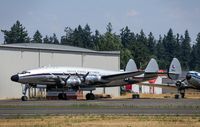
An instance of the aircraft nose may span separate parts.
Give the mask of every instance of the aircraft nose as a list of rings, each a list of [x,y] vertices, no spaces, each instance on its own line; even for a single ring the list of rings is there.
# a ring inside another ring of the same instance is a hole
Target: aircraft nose
[[[187,80],[190,80],[191,79],[191,75],[189,74],[187,74],[186,77]]]
[[[11,76],[11,80],[17,82],[18,82],[19,78],[18,74]]]

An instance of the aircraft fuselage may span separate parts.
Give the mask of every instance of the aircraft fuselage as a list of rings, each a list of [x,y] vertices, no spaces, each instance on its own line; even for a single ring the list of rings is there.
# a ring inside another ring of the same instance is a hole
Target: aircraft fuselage
[[[186,76],[187,81],[189,85],[190,86],[191,86],[197,89],[200,89],[200,73],[195,71],[189,71]]]

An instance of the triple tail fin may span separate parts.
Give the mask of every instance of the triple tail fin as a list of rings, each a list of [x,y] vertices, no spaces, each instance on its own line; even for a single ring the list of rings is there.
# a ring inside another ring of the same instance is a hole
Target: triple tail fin
[[[134,72],[138,71],[135,61],[133,59],[129,59],[129,60],[126,66],[125,71],[130,72]]]
[[[168,73],[168,77],[173,80],[178,80],[179,76],[182,74],[182,70],[181,65],[178,59],[177,58],[173,58],[173,59],[170,65]]]
[[[153,58],[151,58],[151,59],[147,66],[145,70],[145,74],[151,73],[155,73],[159,71],[159,69],[157,61]]]

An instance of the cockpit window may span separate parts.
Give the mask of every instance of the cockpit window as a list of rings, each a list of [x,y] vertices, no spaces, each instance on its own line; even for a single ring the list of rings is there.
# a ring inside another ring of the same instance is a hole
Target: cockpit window
[[[27,71],[22,71],[21,74],[22,74],[31,73]]]

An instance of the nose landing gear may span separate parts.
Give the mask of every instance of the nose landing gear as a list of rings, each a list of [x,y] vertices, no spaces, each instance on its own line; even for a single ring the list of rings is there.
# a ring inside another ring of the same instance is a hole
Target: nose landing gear
[[[185,89],[179,89],[178,92],[179,93],[175,95],[175,99],[179,99],[181,96],[181,98],[185,98]]]
[[[185,96],[185,89],[186,83],[184,81],[187,79],[182,79],[184,80],[178,81],[176,82],[177,92],[176,96],[175,94],[175,99],[184,98]],[[187,75],[186,78],[189,78],[189,75]]]
[[[22,101],[27,101],[28,99],[28,97],[26,95],[27,90],[29,89],[29,85],[27,84],[23,84],[22,87],[22,92],[23,96],[21,98]]]

